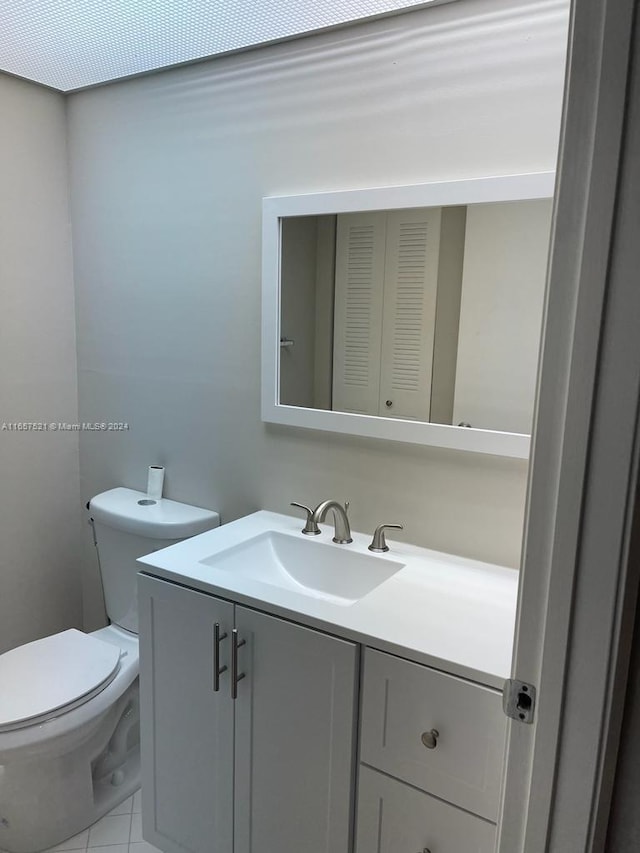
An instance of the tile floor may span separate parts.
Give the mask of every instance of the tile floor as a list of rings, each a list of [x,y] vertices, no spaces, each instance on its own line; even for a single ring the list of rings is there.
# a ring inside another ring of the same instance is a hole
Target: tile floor
[[[91,853],[161,853],[155,847],[142,839],[141,829],[140,790],[86,830],[56,846],[45,853],[57,853],[77,851],[91,851]]]

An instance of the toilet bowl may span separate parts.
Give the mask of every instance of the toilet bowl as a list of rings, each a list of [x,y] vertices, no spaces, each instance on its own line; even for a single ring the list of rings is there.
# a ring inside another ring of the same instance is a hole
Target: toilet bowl
[[[90,634],[71,629],[0,654],[0,851],[11,853],[34,853],[51,847],[82,831],[133,793],[140,785],[138,653],[136,591],[137,557],[219,525],[217,513],[162,499],[150,505],[145,494],[127,489],[115,489],[93,498],[89,505],[95,530],[107,612],[113,623]]]
[[[136,636],[113,625],[89,635],[69,630],[13,651],[32,653],[21,656],[22,678],[11,665],[10,652],[0,656],[0,676],[3,694],[10,695],[31,693],[24,697],[20,711],[9,716],[3,707],[0,714],[0,848],[15,853],[29,853],[49,847],[73,835],[102,816],[139,787],[138,641]],[[49,663],[62,685],[68,688],[69,701],[62,704],[54,683],[39,691],[37,687],[43,676],[42,662]],[[14,669],[14,678],[3,677],[9,669]],[[100,645],[115,655],[100,653]],[[80,667],[73,666],[78,656],[82,656]],[[81,640],[89,641],[88,649]],[[72,642],[58,643],[67,638]]]

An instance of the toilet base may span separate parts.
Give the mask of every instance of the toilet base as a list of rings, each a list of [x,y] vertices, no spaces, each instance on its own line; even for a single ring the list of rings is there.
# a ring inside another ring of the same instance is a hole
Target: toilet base
[[[73,733],[73,743],[67,742],[59,750],[54,743],[50,749],[32,756],[21,753],[0,760],[0,850],[9,853],[36,853],[56,845],[91,825],[137,790],[140,784],[139,711],[139,688],[137,677],[114,705]]]

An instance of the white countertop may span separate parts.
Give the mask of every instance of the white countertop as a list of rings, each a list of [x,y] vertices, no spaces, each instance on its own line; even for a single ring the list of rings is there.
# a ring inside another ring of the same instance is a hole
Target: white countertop
[[[200,562],[265,532],[274,530],[303,538],[301,519],[265,511],[261,511],[140,558],[144,572],[358,642],[499,689],[510,675],[519,573],[515,570],[388,540],[390,551],[378,558],[404,563],[403,568],[371,592],[348,607],[221,570]],[[323,543],[338,549],[351,548],[366,554],[372,536],[353,532],[353,544],[343,545],[332,544],[333,526],[321,525]]]

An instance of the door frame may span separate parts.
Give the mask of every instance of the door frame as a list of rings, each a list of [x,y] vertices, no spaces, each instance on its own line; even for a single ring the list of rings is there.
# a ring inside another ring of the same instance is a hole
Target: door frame
[[[538,686],[538,704],[535,724],[510,724],[498,846],[499,853],[567,853],[603,850],[606,835],[638,585],[638,568],[628,559],[638,476],[638,401],[640,390],[640,338],[632,320],[640,316],[640,293],[636,283],[640,260],[640,242],[635,232],[640,218],[640,166],[630,153],[640,149],[640,53],[637,0],[574,0],[571,17],[567,76],[540,372],[528,492],[527,513],[512,676]]]

